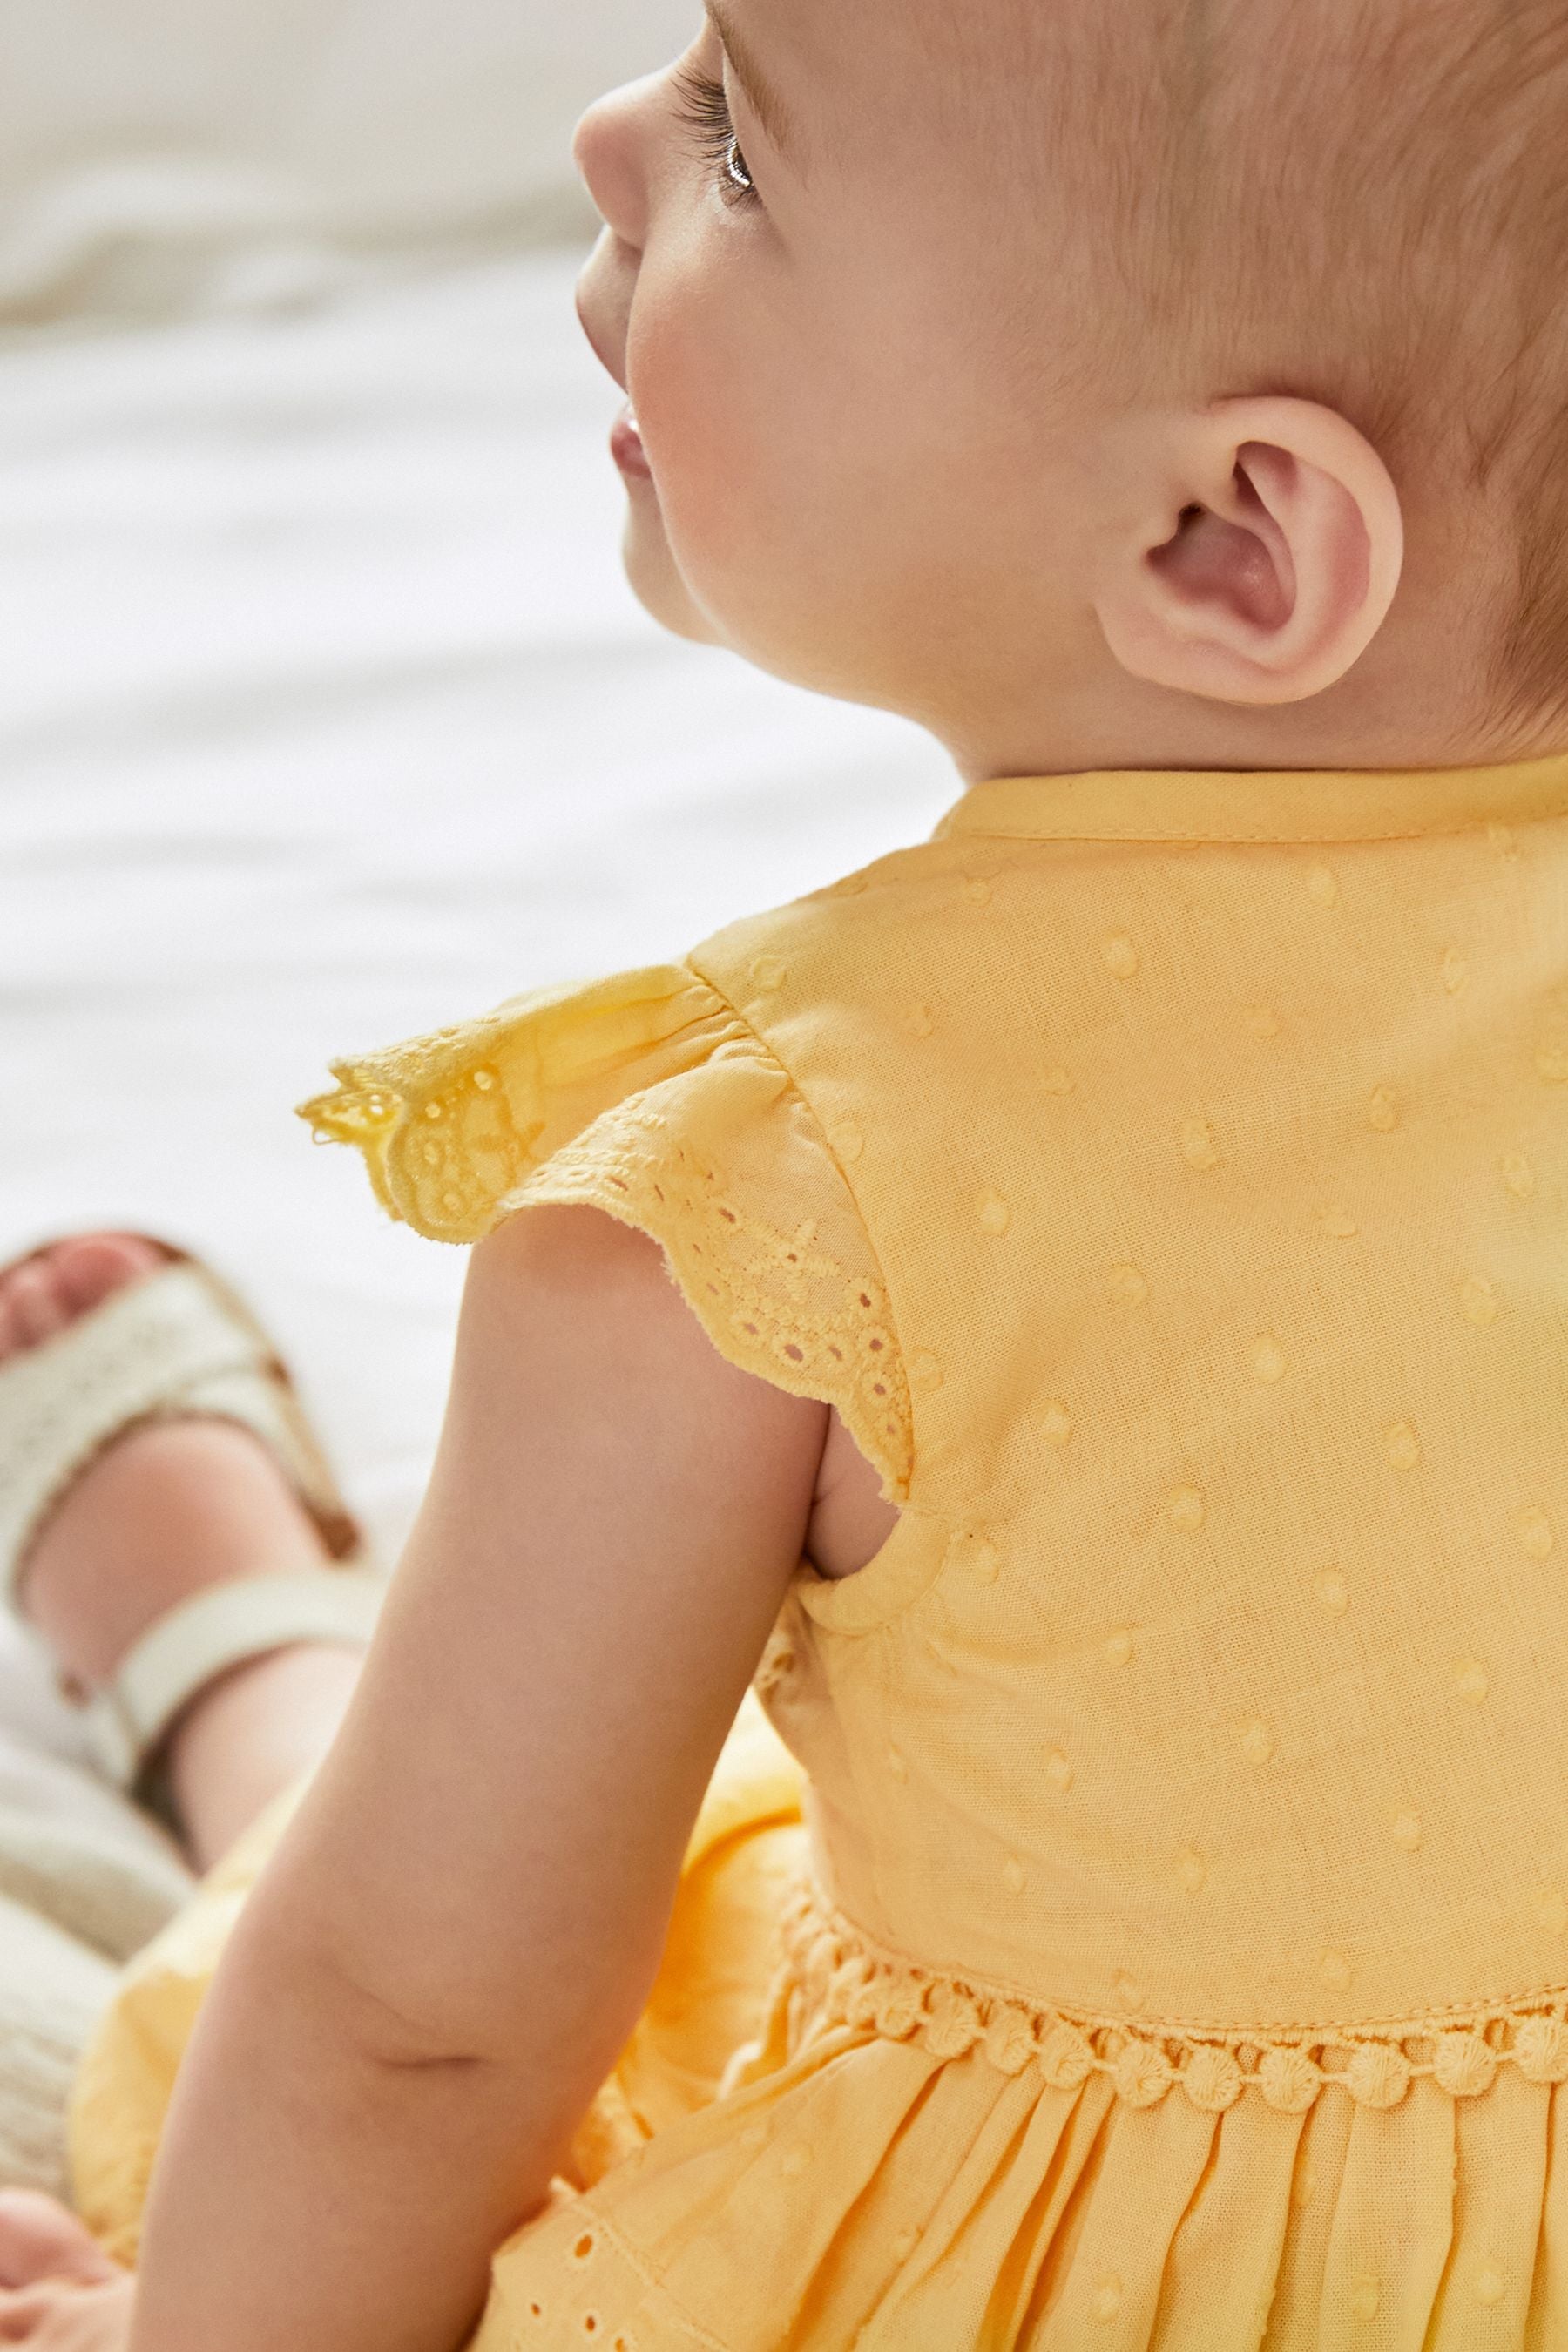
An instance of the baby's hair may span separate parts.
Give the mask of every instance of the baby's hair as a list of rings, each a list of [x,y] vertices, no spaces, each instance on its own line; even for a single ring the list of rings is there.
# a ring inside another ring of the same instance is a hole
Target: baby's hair
[[[1184,394],[1289,393],[1336,406],[1373,441],[1414,505],[1492,500],[1513,574],[1485,681],[1500,728],[1525,733],[1568,718],[1568,0],[1151,0],[1152,43],[1097,0],[1079,0],[1105,34],[1077,41],[1068,79],[1079,137],[1104,140],[1113,224],[1133,299],[1122,310],[1125,364],[1148,372],[1151,335],[1171,351]],[[1454,575],[1475,570],[1475,551],[1457,535]]]

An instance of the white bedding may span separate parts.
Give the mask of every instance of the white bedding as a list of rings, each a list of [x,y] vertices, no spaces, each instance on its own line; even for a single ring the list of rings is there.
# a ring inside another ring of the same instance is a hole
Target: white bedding
[[[463,1260],[384,1221],[350,1152],[315,1152],[290,1106],[325,1083],[327,1059],[474,1013],[522,988],[677,954],[731,916],[779,901],[930,827],[958,789],[942,756],[901,723],[797,694],[723,656],[664,639],[633,604],[617,569],[621,489],[604,449],[616,395],[582,344],[570,303],[575,256],[550,255],[451,271],[292,320],[204,322],[0,354],[0,1255],[86,1223],[145,1225],[214,1255],[248,1291],[292,1358],[352,1492],[390,1551],[416,1496],[438,1421]],[[0,1693],[0,1719],[62,1727],[11,1648]]]
[[[661,66],[688,45],[700,18],[695,0],[5,0],[0,10],[0,321],[188,315],[194,309],[264,310],[331,286],[404,268],[419,253],[467,251],[579,232],[592,216],[571,161],[571,134],[583,108],[603,89]]]

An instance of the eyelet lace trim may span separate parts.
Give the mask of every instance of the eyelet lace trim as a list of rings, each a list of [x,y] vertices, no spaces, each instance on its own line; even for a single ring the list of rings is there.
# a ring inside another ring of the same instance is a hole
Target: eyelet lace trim
[[[664,1248],[683,1291],[724,1354],[780,1388],[835,1406],[897,1503],[908,1501],[913,1446],[910,1397],[884,1285],[872,1272],[846,1265],[822,1245],[819,1221],[809,1217],[788,1233],[743,1209],[719,1167],[693,1149],[647,1095],[634,1095],[603,1111],[578,1138],[536,1157],[544,1119],[522,1116],[511,1100],[498,1045],[494,1059],[475,1059],[474,1031],[448,1030],[363,1065],[336,1064],[339,1089],[300,1108],[318,1138],[361,1148],[384,1206],[429,1236],[463,1244],[483,1239],[500,1217],[528,1203],[588,1203],[654,1235]],[[499,1042],[486,1024],[481,1051]]]
[[[544,1121],[536,1103],[519,1112],[499,1058],[508,1041],[500,1015],[467,1027],[449,1027],[360,1062],[332,1063],[338,1087],[299,1107],[318,1141],[343,1142],[363,1150],[378,1197],[387,1211],[432,1238],[464,1245],[482,1239],[495,1221],[497,1201],[525,1176]]]
[[[848,1268],[820,1246],[818,1220],[806,1219],[789,1234],[742,1208],[726,1189],[721,1171],[685,1142],[662,1113],[636,1099],[605,1114],[582,1140],[560,1148],[505,1207],[527,1201],[595,1204],[658,1238],[687,1297],[729,1358],[791,1392],[835,1404],[866,1454],[882,1473],[894,1500],[907,1500],[912,1445],[910,1393],[882,1283],[871,1275]]]
[[[1359,2106],[1387,2109],[1402,2102],[1414,2081],[1427,2076],[1456,2098],[1482,2095],[1508,2063],[1533,2084],[1568,2081],[1568,1988],[1532,2000],[1467,2014],[1463,2021],[1415,2018],[1371,2031],[1356,2026],[1304,2029],[1300,2037],[1195,2033],[1162,2025],[1139,2033],[1112,2020],[1026,2003],[980,1982],[927,1969],[870,1941],[806,1879],[788,1900],[782,1919],[788,1972],[793,1973],[800,2001],[793,2054],[826,2032],[845,2024],[900,2041],[916,2041],[940,2058],[961,2058],[978,2043],[999,2071],[1016,2075],[1033,2063],[1051,2087],[1075,2090],[1094,2073],[1109,2075],[1119,2096],[1132,2107],[1154,2106],[1177,2086],[1202,2111],[1223,2112],[1254,2086],[1272,2109],[1304,2113],[1330,2084],[1340,2084]],[[1352,2051],[1347,2064],[1331,2072],[1319,2062],[1327,2049]]]

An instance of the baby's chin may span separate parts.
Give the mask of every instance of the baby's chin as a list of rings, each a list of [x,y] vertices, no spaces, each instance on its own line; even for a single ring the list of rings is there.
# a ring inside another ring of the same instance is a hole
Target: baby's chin
[[[633,592],[650,616],[667,631],[690,642],[711,646],[724,642],[694,600],[674,560],[651,486],[634,486],[623,546],[625,569]]]

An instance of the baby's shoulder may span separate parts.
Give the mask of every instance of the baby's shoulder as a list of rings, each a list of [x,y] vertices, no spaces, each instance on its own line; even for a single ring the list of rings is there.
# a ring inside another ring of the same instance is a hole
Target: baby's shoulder
[[[992,895],[992,883],[976,864],[973,844],[940,839],[899,850],[793,900],[732,922],[703,942],[686,958],[689,967],[747,1018],[765,1022],[787,1010],[853,1013],[857,1006],[884,997],[890,969],[916,972],[926,961],[948,959],[959,935],[971,930]]]

